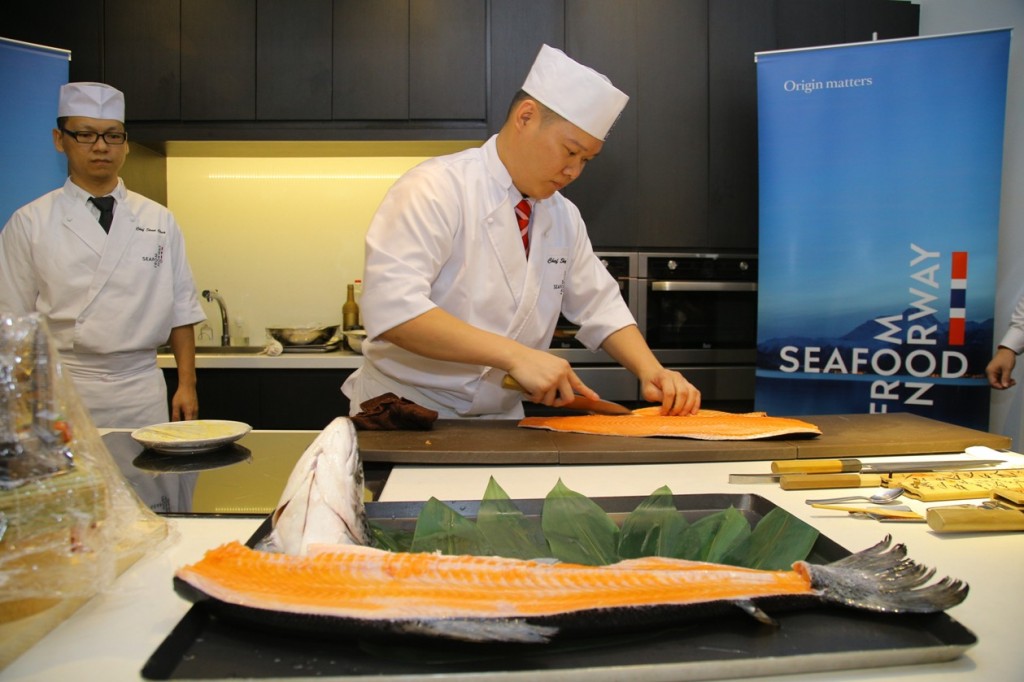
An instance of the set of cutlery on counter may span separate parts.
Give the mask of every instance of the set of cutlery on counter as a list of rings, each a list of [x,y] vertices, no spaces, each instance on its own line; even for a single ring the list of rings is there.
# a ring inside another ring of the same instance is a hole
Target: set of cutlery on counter
[[[925,459],[916,457],[893,462],[863,462],[857,459],[798,459],[773,461],[770,473],[730,474],[729,483],[778,483],[783,490],[803,490],[878,487],[883,490],[871,495],[858,495],[806,500],[807,504],[817,508],[841,511],[882,521],[925,522],[937,532],[1024,531],[1024,468],[1014,468],[1009,459],[990,457],[1004,453],[982,446],[972,446],[965,449],[970,458]],[[972,501],[967,504],[929,506],[923,515],[907,506],[893,504],[902,496],[922,502]],[[874,505],[865,507],[840,504],[844,502],[867,502]]]

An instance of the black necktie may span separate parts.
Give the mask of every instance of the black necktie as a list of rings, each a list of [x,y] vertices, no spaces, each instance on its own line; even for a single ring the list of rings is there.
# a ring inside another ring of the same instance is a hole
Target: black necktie
[[[110,196],[92,197],[88,200],[93,203],[100,211],[99,222],[105,232],[109,232],[110,227],[113,219],[113,209],[115,201],[114,197]]]

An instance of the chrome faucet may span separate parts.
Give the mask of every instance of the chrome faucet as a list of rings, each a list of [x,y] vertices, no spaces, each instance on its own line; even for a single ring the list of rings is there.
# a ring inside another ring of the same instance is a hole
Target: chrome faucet
[[[228,314],[225,302],[222,296],[215,290],[204,290],[201,295],[208,301],[213,302],[214,300],[218,304],[222,320],[222,327],[221,346],[231,346],[229,321]]]

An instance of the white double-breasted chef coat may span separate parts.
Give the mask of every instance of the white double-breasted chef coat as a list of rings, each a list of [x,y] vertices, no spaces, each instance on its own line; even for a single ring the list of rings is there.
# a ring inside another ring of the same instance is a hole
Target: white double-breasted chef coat
[[[594,351],[612,333],[635,322],[614,280],[594,254],[578,209],[559,193],[533,204],[529,259],[525,254],[513,208],[522,198],[497,154],[495,136],[479,147],[424,162],[400,178],[388,192],[372,221],[366,237],[366,261],[361,309],[368,341],[362,346],[366,362],[342,387],[351,402],[354,415],[364,401],[389,391],[437,411],[442,418],[474,417],[517,418],[523,414],[521,393],[500,387],[503,372],[477,365],[433,360],[404,350],[378,337],[381,333],[437,307],[468,323],[538,349],[548,349],[560,313],[581,327],[575,338]]]
[[[90,195],[71,181],[16,211],[0,233],[0,312],[21,315],[37,312],[44,317],[63,363],[96,427],[133,428],[168,421],[167,390],[163,375],[156,363],[156,348],[167,342],[172,328],[201,321],[206,318],[199,304],[180,229],[167,208],[125,188],[122,180],[112,194],[117,201],[109,234],[105,234],[88,202]],[[134,470],[130,462],[117,462],[141,497],[157,511],[186,511],[195,477],[157,477]]]

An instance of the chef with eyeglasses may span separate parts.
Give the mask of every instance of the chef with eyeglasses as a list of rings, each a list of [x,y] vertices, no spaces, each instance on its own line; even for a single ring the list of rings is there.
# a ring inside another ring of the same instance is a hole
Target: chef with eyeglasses
[[[79,82],[60,87],[57,126],[52,133],[55,147],[66,155],[69,176],[64,185],[17,210],[0,233],[0,312],[18,315],[37,313],[45,320],[65,367],[96,427],[127,428],[198,417],[193,325],[205,319],[185,252],[184,237],[169,209],[126,188],[119,174],[129,149],[125,127],[124,94],[107,84]],[[156,361],[156,348],[169,342],[177,364],[178,386],[169,411],[166,384]]]
[[[478,148],[428,160],[403,175],[386,194],[368,229],[361,309],[368,340],[362,344],[364,363],[342,386],[356,415],[365,401],[390,392],[438,412],[441,418],[521,418],[524,393],[502,386],[505,373],[513,376],[531,401],[556,407],[569,403],[574,393],[593,399],[599,396],[579,378],[567,361],[547,352],[560,313],[580,328],[575,338],[592,350],[603,349],[639,379],[643,399],[660,404],[663,414],[682,415],[697,413],[701,393],[678,372],[662,366],[644,341],[614,279],[594,254],[580,211],[560,193],[597,157],[628,98],[603,75],[544,44],[514,102],[500,131]]]

